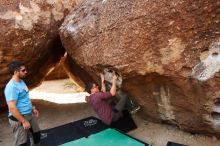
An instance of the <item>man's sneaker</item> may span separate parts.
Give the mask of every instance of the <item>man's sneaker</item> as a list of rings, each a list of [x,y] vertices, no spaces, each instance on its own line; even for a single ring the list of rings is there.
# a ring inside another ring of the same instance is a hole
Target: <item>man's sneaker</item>
[[[133,108],[132,109],[130,112],[130,114],[134,114],[139,110],[140,110],[141,107],[140,106],[136,106]]]

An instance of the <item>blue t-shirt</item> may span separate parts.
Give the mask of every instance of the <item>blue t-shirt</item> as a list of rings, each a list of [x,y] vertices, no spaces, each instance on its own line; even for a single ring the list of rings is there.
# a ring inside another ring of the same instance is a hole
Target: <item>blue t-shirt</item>
[[[23,115],[32,113],[32,105],[31,101],[29,97],[29,92],[27,87],[23,80],[20,80],[20,82],[17,82],[11,79],[7,84],[4,91],[5,97],[7,102],[12,100],[16,101],[16,106],[20,113]],[[13,115],[12,114],[9,110],[9,116]]]

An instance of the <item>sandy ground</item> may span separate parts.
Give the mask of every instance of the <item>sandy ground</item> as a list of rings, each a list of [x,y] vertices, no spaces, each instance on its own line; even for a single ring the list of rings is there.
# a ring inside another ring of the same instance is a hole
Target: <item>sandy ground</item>
[[[45,129],[55,127],[61,125],[87,117],[92,116],[96,116],[91,107],[87,103],[86,104],[82,98],[81,103],[61,104],[40,100],[39,99],[38,95],[44,96],[51,99],[50,96],[55,96],[56,92],[64,101],[65,99],[65,94],[71,93],[73,97],[77,96],[73,93],[75,87],[71,87],[71,84],[68,83],[68,87],[66,86],[68,81],[66,80],[61,80],[57,81],[50,81],[44,82],[42,86],[39,87],[34,90],[35,94],[31,94],[36,99],[32,101],[40,111],[40,118],[38,119],[41,129]],[[139,128],[128,133],[130,135],[147,143],[149,143],[155,146],[166,146],[168,141],[172,141],[178,143],[180,143],[191,146],[220,146],[220,141],[215,138],[202,135],[192,135],[188,133],[181,131],[175,127],[170,125],[164,125],[148,122],[141,118],[137,113],[132,116]],[[13,135],[9,124],[8,125],[7,112],[0,112],[0,146],[12,146],[12,139]],[[36,94],[38,92],[45,92],[46,90],[46,94]],[[68,97],[66,100],[70,100]],[[82,96],[83,99],[84,92]],[[79,102],[79,100],[76,101]]]

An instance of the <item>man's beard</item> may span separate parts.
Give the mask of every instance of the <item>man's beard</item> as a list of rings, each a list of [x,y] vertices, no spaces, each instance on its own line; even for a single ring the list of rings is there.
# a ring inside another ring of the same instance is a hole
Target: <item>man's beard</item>
[[[24,79],[26,76],[27,75],[21,76],[20,74],[19,78],[22,79]]]

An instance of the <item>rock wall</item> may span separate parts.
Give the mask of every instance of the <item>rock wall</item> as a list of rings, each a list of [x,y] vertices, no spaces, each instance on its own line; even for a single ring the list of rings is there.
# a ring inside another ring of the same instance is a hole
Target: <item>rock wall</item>
[[[61,61],[49,71],[44,79],[45,80],[55,80],[64,79],[68,79],[69,77],[66,72],[65,67],[64,69],[65,64],[64,66],[64,60],[63,62],[61,58]]]
[[[174,124],[187,131],[220,136],[220,81],[219,75],[220,51],[220,1],[216,0],[211,1],[205,0],[196,1],[188,0],[172,1],[162,0],[155,1],[129,0],[120,1],[114,0],[82,0],[66,18],[60,29],[60,34],[62,42],[69,56],[94,79],[98,81],[98,75],[100,71],[107,70],[116,70],[122,79],[122,87],[135,100],[142,106],[142,114],[152,121],[163,122]]]
[[[52,67],[58,62],[63,55],[66,50],[63,48],[59,38],[58,29],[63,21],[63,19],[69,12],[69,10],[75,6],[75,1],[69,0],[39,0],[35,1],[31,0],[22,0],[24,1],[16,0],[11,1],[5,0],[0,0],[0,25],[1,29],[0,34],[0,74],[1,78],[0,83],[0,107],[5,106],[5,100],[3,96],[3,90],[5,85],[10,77],[7,70],[7,65],[13,60],[20,60],[26,63],[29,73],[27,80],[29,87],[35,87],[42,81],[44,77],[50,69]]]

